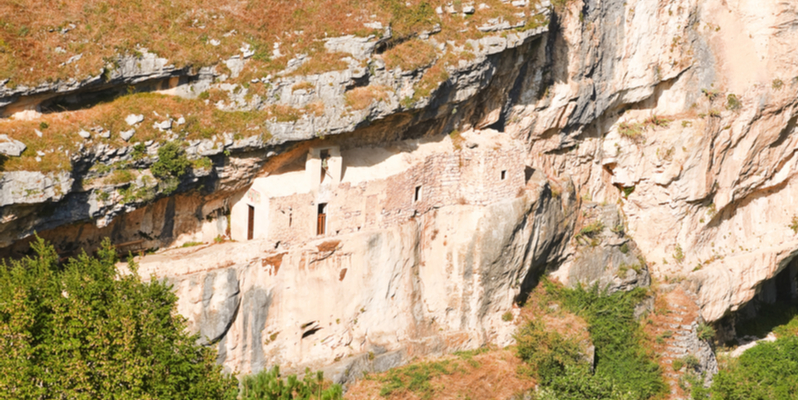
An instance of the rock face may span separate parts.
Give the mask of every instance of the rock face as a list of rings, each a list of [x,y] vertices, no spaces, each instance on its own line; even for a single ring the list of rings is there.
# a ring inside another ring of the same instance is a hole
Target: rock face
[[[500,317],[536,283],[539,271],[547,271],[567,284],[598,283],[619,291],[647,285],[651,278],[681,281],[706,321],[718,321],[757,295],[763,282],[779,274],[797,254],[797,3],[587,0],[556,7],[548,26],[488,36],[472,43],[477,57],[446,72],[450,75],[425,97],[411,98],[425,70],[389,71],[376,59],[372,71],[355,62],[350,70],[276,80],[268,95],[273,103],[300,107],[321,101],[326,105],[324,116],[269,122],[270,140],[224,134],[188,143],[187,154],[209,157],[213,165],[187,174],[172,196],[157,190],[151,197],[108,197],[117,187],[90,180],[103,177],[91,165],[130,162],[145,176],[157,153],[158,142],[114,149],[88,144],[73,159],[73,171],[57,178],[37,172],[5,173],[1,182],[3,255],[19,255],[34,230],[70,249],[91,248],[107,235],[124,249],[166,247],[225,234],[225,213],[257,176],[273,174],[287,159],[335,134],[343,149],[490,127],[524,144],[532,177],[522,196],[479,207],[452,204],[383,230],[342,234],[335,245],[310,242],[283,249],[273,242],[255,241],[177,250],[143,259],[140,274],[170,278],[180,296],[180,309],[206,342],[219,346],[221,363],[243,373],[277,363],[292,369],[328,367],[343,382],[365,370],[381,370],[417,355],[509,341],[511,329]],[[345,113],[344,92],[370,84],[391,87],[388,99],[353,113]],[[182,73],[150,55],[147,72],[128,62],[114,79],[127,84],[143,77],[171,77]],[[374,43],[345,38],[327,41],[326,47],[367,59]],[[0,104],[11,103],[10,97],[78,89],[80,82],[33,89],[0,90]],[[252,107],[241,92],[220,108],[229,110]],[[216,75],[203,70],[199,82],[207,88]],[[511,28],[508,22],[499,20],[486,31]],[[151,188],[141,176],[130,188]],[[292,90],[301,79],[315,89]],[[136,140],[131,130],[125,140]]]
[[[231,369],[249,373],[277,363],[290,370],[327,367],[334,380],[345,382],[367,369],[384,370],[419,355],[472,348],[488,342],[504,345],[510,343],[515,324],[501,320],[501,314],[512,309],[513,302],[524,283],[558,262],[576,215],[564,212],[573,208],[574,197],[552,198],[547,179],[532,177],[522,196],[486,206],[456,205],[436,209],[390,229],[341,235],[333,241],[324,239],[284,250],[276,250],[271,242],[255,241],[210,246],[200,249],[178,249],[140,259],[139,273],[145,276],[155,274],[173,283],[180,298],[179,312],[188,317],[204,341],[217,344],[222,364]],[[365,363],[364,354],[374,354]]]

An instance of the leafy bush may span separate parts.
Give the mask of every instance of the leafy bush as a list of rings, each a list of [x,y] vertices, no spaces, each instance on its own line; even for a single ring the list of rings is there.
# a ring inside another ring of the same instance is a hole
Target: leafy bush
[[[684,361],[681,359],[674,359],[672,362],[672,367],[673,371],[679,371],[684,365]]]
[[[186,334],[186,320],[175,312],[177,298],[170,285],[160,280],[142,282],[133,263],[128,264],[133,274],[123,275],[116,272],[116,252],[107,239],[94,258],[83,254],[60,265],[54,248],[38,238],[31,246],[34,256],[0,265],[0,354],[0,392],[9,398],[91,398],[154,399],[182,398],[201,399],[233,399],[236,394],[236,379],[222,375],[214,350],[196,345],[197,336]]]
[[[506,322],[509,322],[513,320],[514,318],[513,314],[509,311],[506,311],[502,316],[502,320]]]
[[[158,149],[158,160],[151,166],[150,170],[155,177],[161,180],[169,180],[173,178],[179,178],[185,174],[187,169],[191,166],[191,162],[187,158],[181,146],[176,142],[168,142]]]
[[[728,94],[726,107],[728,110],[735,111],[741,109],[741,103],[735,94]]]
[[[342,387],[337,384],[329,384],[325,382],[321,371],[313,375],[308,368],[303,379],[298,379],[296,375],[289,375],[285,381],[280,376],[279,367],[275,366],[270,370],[262,370],[257,374],[243,377],[240,400],[286,400],[293,399],[312,400],[341,400],[343,396]]]
[[[444,375],[450,375],[458,371],[459,367],[457,363],[453,363],[450,359],[437,362],[424,362],[415,364],[411,364],[404,367],[389,370],[385,377],[377,378],[384,384],[380,391],[380,395],[386,397],[396,392],[409,391],[419,394],[421,398],[428,398],[433,394],[434,390],[429,381],[437,376]]]
[[[147,149],[146,149],[145,145],[141,143],[137,143],[137,144],[133,146],[133,150],[132,155],[133,160],[139,160],[145,157]]]
[[[697,336],[700,340],[707,341],[713,339],[715,336],[715,330],[712,326],[702,322],[698,326],[696,332],[697,332]]]
[[[798,398],[798,336],[789,336],[780,338],[773,342],[761,342],[753,348],[747,350],[737,359],[731,360],[728,366],[720,371],[715,377],[711,389],[711,399],[742,400],[759,400],[763,399],[786,400]]]
[[[596,347],[596,367],[593,375],[588,365],[579,363],[582,356],[579,345],[554,332],[545,332],[543,326],[535,321],[523,326],[517,333],[518,353],[521,359],[530,365],[544,389],[539,398],[579,399],[648,399],[666,392],[666,386],[662,379],[660,367],[653,360],[655,356],[644,347],[644,333],[633,315],[634,305],[646,294],[642,288],[627,293],[619,292],[609,295],[595,287],[588,290],[582,288],[572,289],[561,288],[545,279],[541,281],[546,287],[548,295],[560,302],[565,308],[582,317],[589,323],[589,332],[593,343]]]
[[[567,338],[558,332],[547,330],[543,322],[538,320],[533,320],[522,326],[515,335],[517,346],[517,356],[523,361],[530,366],[529,374],[538,376],[541,384],[548,385],[558,376],[564,374],[568,366],[576,365],[585,357],[581,350],[580,345],[574,340]]]

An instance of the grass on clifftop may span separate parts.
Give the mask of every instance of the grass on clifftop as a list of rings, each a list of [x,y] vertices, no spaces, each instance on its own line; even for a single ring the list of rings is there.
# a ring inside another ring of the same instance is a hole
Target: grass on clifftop
[[[26,0],[0,2],[0,81],[9,79],[9,86],[34,85],[43,82],[87,77],[115,67],[115,57],[119,55],[139,55],[145,49],[167,59],[177,67],[191,66],[195,68],[217,64],[240,53],[243,46],[248,45],[254,53],[241,79],[258,77],[284,69],[289,60],[300,54],[307,54],[311,60],[298,73],[305,74],[345,68],[344,54],[325,53],[322,39],[353,34],[362,37],[383,35],[382,31],[363,24],[379,22],[384,26],[392,25],[394,39],[404,38],[425,30],[430,31],[437,22],[442,27],[441,40],[462,40],[484,36],[476,27],[493,18],[501,17],[513,24],[526,19],[515,14],[531,10],[495,0],[482,1],[489,8],[476,10],[473,15],[462,15],[460,2],[456,2],[457,14],[435,14],[435,8],[451,3],[443,0],[426,1],[412,0],[303,0],[297,1],[167,0],[78,0],[57,3]]]
[[[212,104],[207,105],[201,100],[192,100],[152,93],[140,93],[120,97],[111,102],[101,104],[89,109],[53,114],[45,114],[37,121],[8,120],[0,122],[0,128],[13,139],[20,140],[28,146],[21,157],[10,157],[0,167],[4,171],[24,170],[45,172],[71,169],[69,156],[75,154],[80,143],[85,141],[77,134],[82,130],[90,132],[94,143],[106,143],[114,147],[123,147],[129,144],[120,138],[120,132],[135,129],[135,133],[129,142],[166,141],[166,133],[152,125],[165,121],[169,118],[173,119],[172,131],[179,134],[181,140],[208,139],[217,135],[218,141],[222,142],[222,133],[232,133],[235,139],[259,135],[265,140],[271,136],[263,123],[270,118],[282,119],[297,118],[305,111],[276,106],[266,111],[220,111]],[[142,115],[145,119],[132,128],[124,121],[129,114]],[[99,133],[90,130],[96,126],[111,131],[110,138],[102,138]],[[45,152],[40,161],[36,161],[37,151]],[[178,126],[177,121],[182,116],[186,122]],[[43,134],[40,138],[37,130]]]

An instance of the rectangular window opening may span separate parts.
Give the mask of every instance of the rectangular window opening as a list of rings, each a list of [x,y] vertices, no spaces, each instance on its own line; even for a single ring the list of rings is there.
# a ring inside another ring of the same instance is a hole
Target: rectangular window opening
[[[248,221],[247,236],[247,240],[252,240],[254,236],[254,223],[255,211],[254,206],[250,205],[248,205]]]
[[[505,180],[507,175],[507,171],[506,170],[502,170],[501,172],[501,176],[500,178],[501,180]]]
[[[421,186],[416,186],[415,188],[413,201],[416,202],[418,202],[421,198]]]
[[[327,203],[318,203],[317,224],[317,235],[324,235],[326,232],[326,213]]]

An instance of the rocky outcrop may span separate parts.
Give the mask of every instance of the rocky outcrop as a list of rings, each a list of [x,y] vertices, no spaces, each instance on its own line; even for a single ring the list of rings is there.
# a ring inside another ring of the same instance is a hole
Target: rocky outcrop
[[[500,316],[510,310],[524,283],[557,264],[574,224],[574,197],[565,192],[560,199],[552,197],[547,179],[533,176],[522,196],[486,206],[456,205],[434,209],[392,229],[343,235],[277,251],[272,243],[256,241],[173,250],[140,259],[138,272],[143,276],[154,274],[172,282],[180,299],[178,311],[192,322],[190,326],[201,333],[201,340],[219,347],[220,360],[227,368],[247,373],[277,364],[288,370],[326,367],[335,381],[345,382],[359,376],[362,370],[384,370],[416,356],[472,348],[488,343],[509,344],[516,325]]]
[[[484,207],[448,206],[388,230],[344,235],[332,250],[322,251],[313,243],[277,252],[274,243],[253,242],[179,250],[142,259],[142,275],[154,274],[173,280],[181,297],[181,310],[206,340],[219,346],[221,362],[244,373],[276,362],[291,368],[330,366],[343,381],[366,369],[395,365],[414,355],[476,346],[484,342],[507,343],[511,328],[499,318],[536,283],[537,271],[547,270],[568,284],[597,283],[620,291],[647,284],[650,278],[683,282],[705,321],[715,321],[746,303],[758,292],[760,284],[780,272],[797,253],[797,3],[717,3],[692,0],[630,2],[585,0],[556,6],[548,26],[485,37],[472,45],[476,58],[447,70],[448,77],[426,96],[413,98],[413,89],[427,69],[389,71],[377,58],[364,66],[354,61],[348,70],[303,77],[277,77],[263,98],[248,104],[244,92],[222,82],[214,83],[231,97],[218,105],[224,111],[278,105],[301,107],[320,101],[326,105],[322,115],[268,123],[272,138],[238,137],[228,133],[188,143],[187,154],[210,157],[213,166],[188,175],[171,196],[141,179],[127,187],[150,195],[101,199],[118,188],[90,179],[103,177],[91,165],[134,161],[143,175],[156,158],[158,143],[145,143],[147,156],[133,161],[133,145],[112,149],[87,141],[73,158],[73,172],[61,179],[4,175],[1,238],[9,254],[35,231],[66,239],[75,248],[90,248],[112,232],[117,243],[127,243],[142,231],[141,246],[168,247],[196,238],[199,232],[224,232],[224,211],[233,197],[247,188],[257,174],[270,174],[291,158],[333,134],[341,146],[364,146],[489,126],[525,143],[528,150],[525,164],[536,170],[538,186],[527,188],[525,196]],[[344,92],[372,84],[391,88],[387,100],[345,113]],[[363,58],[371,43],[329,40],[330,47]],[[26,190],[42,190],[41,197],[25,198]],[[300,81],[310,83],[309,89],[293,90]],[[603,229],[582,231],[598,220]],[[235,73],[242,58],[227,67]]]

